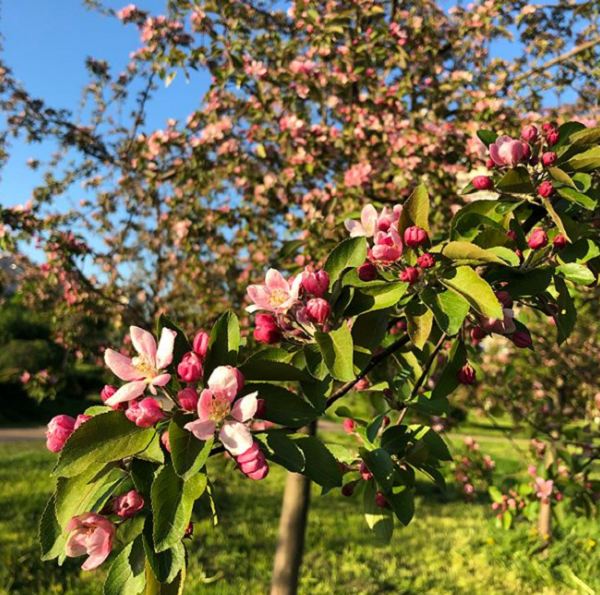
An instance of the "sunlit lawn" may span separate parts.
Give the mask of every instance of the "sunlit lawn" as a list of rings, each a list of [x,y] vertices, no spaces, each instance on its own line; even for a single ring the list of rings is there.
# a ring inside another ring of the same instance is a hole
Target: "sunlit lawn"
[[[494,529],[488,503],[468,505],[430,490],[419,498],[416,518],[407,529],[397,530],[390,545],[382,546],[370,534],[355,502],[336,494],[320,497],[315,489],[307,540],[307,549],[300,591],[303,595],[374,594],[386,593],[411,594],[551,595],[600,592],[600,556],[593,542],[600,542],[600,533],[595,522],[578,521],[571,524],[568,536],[555,545],[546,560],[527,553],[528,537],[526,528],[506,534]],[[214,529],[207,508],[198,507],[195,539],[191,543],[187,593],[217,595],[266,594],[268,589],[284,473],[276,468],[261,485],[244,480],[239,473],[221,466],[213,469],[218,495],[220,524]],[[0,593],[19,595],[96,595],[101,593],[102,572],[79,573],[77,561],[68,561],[62,569],[53,562],[40,563],[36,542],[38,517],[53,486],[49,474],[54,458],[40,443],[0,444]],[[519,456],[505,440],[488,438],[484,446],[507,472],[519,470]]]

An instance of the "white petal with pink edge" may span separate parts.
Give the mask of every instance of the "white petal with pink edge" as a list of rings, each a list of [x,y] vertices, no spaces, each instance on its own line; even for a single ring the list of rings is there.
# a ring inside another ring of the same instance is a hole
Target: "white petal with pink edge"
[[[191,432],[194,436],[200,440],[207,440],[214,436],[215,428],[215,423],[212,421],[207,421],[195,420],[197,421],[190,422],[184,426],[184,430],[185,429]]]
[[[257,398],[258,392],[255,392],[238,399],[234,404],[230,415],[236,420],[240,422],[245,422],[253,418],[256,413],[258,405]]]
[[[142,395],[147,387],[147,383],[144,381],[135,381],[124,385],[118,389],[116,393],[109,398],[105,403],[106,405],[111,407],[120,403],[130,401]]]
[[[175,340],[177,333],[171,329],[163,328],[162,331],[156,355],[156,366],[158,370],[163,369],[172,363]]]
[[[237,456],[243,453],[251,447],[253,443],[252,435],[249,429],[242,423],[235,421],[227,421],[222,427],[219,433],[219,439],[225,447],[233,456]]]
[[[153,362],[155,362],[156,356],[156,342],[152,334],[145,330],[135,326],[130,326],[130,333],[133,346],[139,354],[145,355]]]
[[[109,369],[118,377],[122,380],[129,382],[143,378],[143,374],[132,365],[131,359],[109,348],[105,352],[104,356],[105,362]]]

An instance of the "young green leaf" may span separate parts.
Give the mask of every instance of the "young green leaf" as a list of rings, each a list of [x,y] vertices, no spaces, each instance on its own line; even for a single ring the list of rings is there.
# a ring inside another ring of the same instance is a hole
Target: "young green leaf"
[[[342,241],[329,255],[325,263],[324,268],[329,275],[331,286],[335,283],[346,269],[359,267],[365,262],[367,254],[367,243],[364,237],[349,238]]]
[[[425,185],[422,183],[415,189],[404,204],[401,216],[398,225],[398,230],[402,236],[408,227],[417,226],[429,232],[429,206],[430,199]]]
[[[348,381],[353,380],[355,376],[353,366],[353,345],[352,336],[350,331],[344,322],[339,328],[328,333],[318,331],[315,334],[315,339],[326,365],[333,378],[342,381]]]
[[[459,267],[445,272],[441,279],[442,284],[458,294],[462,297],[480,314],[488,318],[503,318],[502,306],[495,295],[490,285],[473,270],[469,267]]]
[[[192,420],[190,416],[178,412],[172,419],[169,425],[169,440],[171,448],[171,455],[173,466],[175,473],[185,481],[187,481],[197,474],[204,466],[210,454],[214,439],[206,441],[199,440],[189,431],[184,429],[184,425]]]
[[[215,324],[211,332],[209,346],[204,366],[204,377],[208,379],[216,367],[224,365],[236,366],[237,362],[240,340],[240,334],[238,318],[234,313],[229,311],[222,315]]]

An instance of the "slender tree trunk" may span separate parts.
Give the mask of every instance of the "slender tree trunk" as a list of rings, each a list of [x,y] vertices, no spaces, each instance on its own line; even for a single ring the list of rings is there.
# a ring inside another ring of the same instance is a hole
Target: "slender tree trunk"
[[[550,499],[543,499],[541,502],[538,520],[538,533],[542,540],[547,544],[549,543],[552,535],[551,518],[551,504]]]
[[[288,472],[284,492],[278,531],[278,537],[275,555],[270,595],[296,595],[297,591],[301,564],[303,555],[305,534],[310,503],[310,481],[302,475]],[[316,422],[300,431],[314,436],[316,430]]]

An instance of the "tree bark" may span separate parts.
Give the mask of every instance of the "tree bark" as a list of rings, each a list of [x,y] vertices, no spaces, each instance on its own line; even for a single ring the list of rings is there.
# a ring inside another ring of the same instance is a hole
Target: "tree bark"
[[[278,531],[278,536],[273,571],[270,595],[297,595],[300,570],[303,555],[305,535],[310,504],[310,481],[302,475],[288,472],[284,492]],[[316,422],[299,431],[313,436],[316,432]]]
[[[549,543],[552,535],[551,520],[551,504],[550,499],[543,499],[541,502],[538,520],[538,532],[541,539],[547,544]]]

